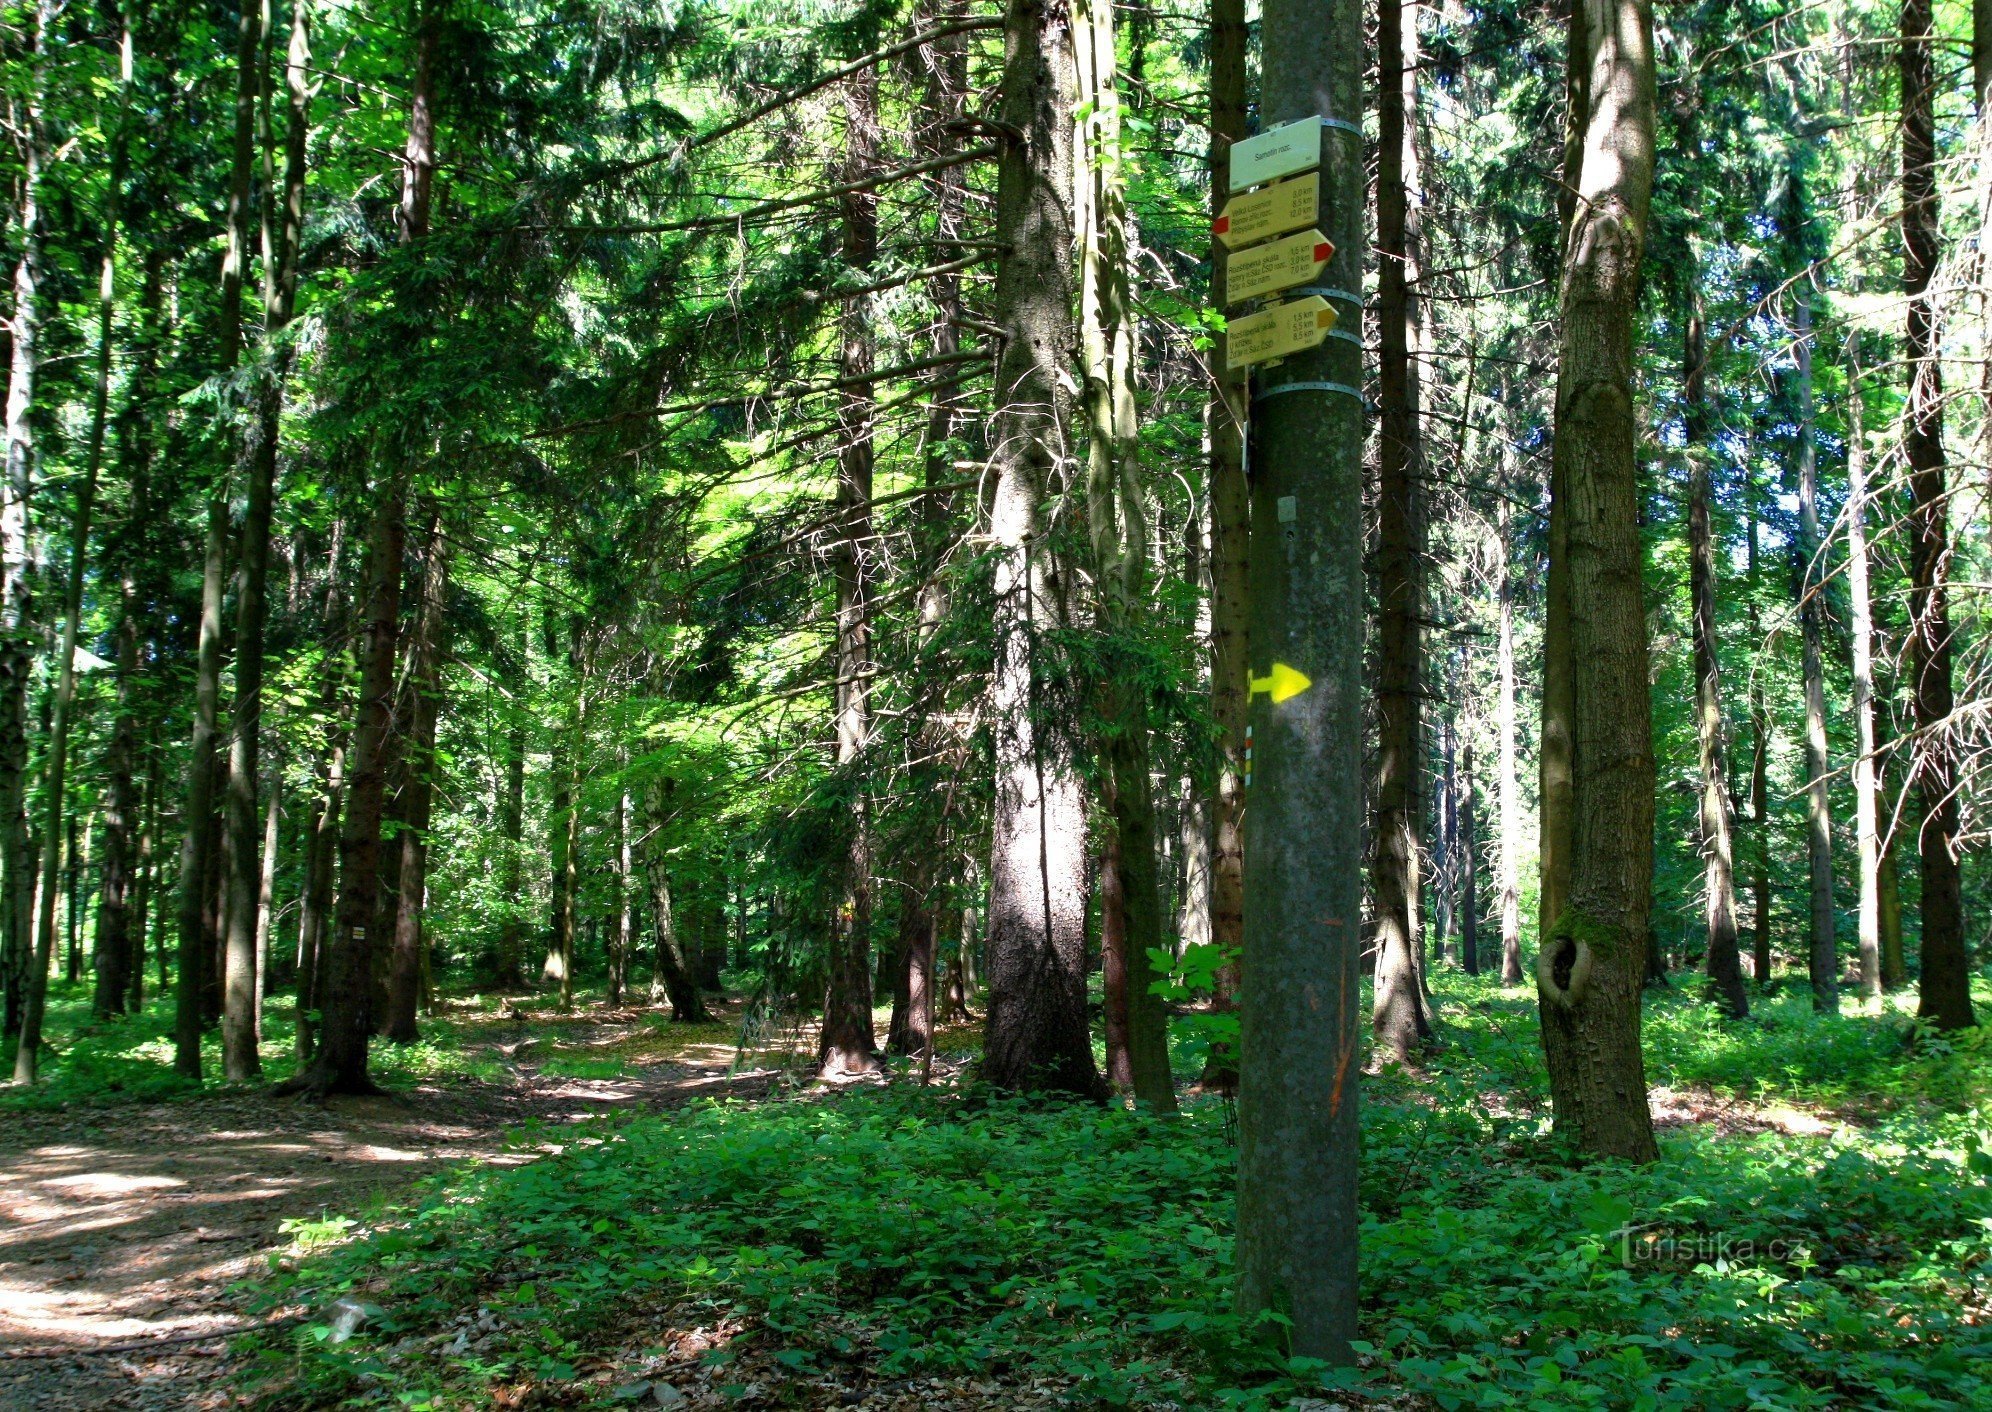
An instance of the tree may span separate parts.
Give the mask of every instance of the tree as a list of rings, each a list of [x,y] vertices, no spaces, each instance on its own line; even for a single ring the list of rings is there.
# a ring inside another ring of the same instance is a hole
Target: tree
[[[1422,733],[1424,561],[1427,554],[1419,415],[1415,226],[1409,195],[1414,176],[1417,51],[1415,6],[1408,23],[1401,0],[1381,0],[1379,7],[1378,309],[1381,430],[1378,478],[1378,643],[1376,812],[1371,876],[1376,914],[1374,1029],[1378,1043],[1402,1063],[1432,1038],[1431,1016],[1420,974],[1424,940],[1419,918]]]
[[[1715,549],[1711,523],[1711,489],[1705,384],[1707,356],[1699,291],[1690,293],[1683,381],[1687,443],[1691,454],[1689,525],[1696,717],[1702,781],[1700,813],[1705,869],[1705,914],[1708,976],[1716,1000],[1732,1018],[1748,1015],[1748,1002],[1742,979],[1735,913],[1732,829],[1725,735],[1722,716],[1718,646]]]
[[[1544,657],[1542,791],[1544,940],[1536,962],[1541,1026],[1557,1129],[1578,1151],[1641,1163],[1657,1158],[1639,1038],[1640,996],[1648,942],[1654,800],[1647,638],[1641,587],[1632,356],[1633,328],[1654,164],[1655,103],[1650,11],[1643,0],[1576,0],[1570,19],[1568,105],[1562,204],[1563,244]]]
[[[1363,437],[1359,348],[1331,338],[1256,379],[1250,618],[1254,675],[1283,665],[1309,679],[1307,688],[1275,704],[1270,692],[1253,696],[1254,757],[1247,825],[1239,1119],[1237,1298],[1241,1313],[1285,1315],[1284,1342],[1290,1354],[1348,1363],[1355,1334],[1362,837]],[[1352,0],[1268,0],[1262,24],[1262,115],[1270,122],[1321,119],[1318,227],[1335,249],[1322,282],[1340,290],[1360,289],[1364,176],[1360,134],[1362,11]]]
[[[1070,365],[1075,351],[1072,278],[1066,260],[1073,241],[1073,132],[1076,78],[1070,15],[1062,7],[1039,0],[1008,0],[1004,13],[1005,57],[994,235],[1000,247],[991,321],[1001,332],[989,437],[993,497],[988,524],[995,570],[994,653],[989,704],[996,738],[989,902],[989,999],[984,1029],[984,1076],[999,1087],[1102,1095],[1086,1021],[1084,808],[1073,748],[1049,696],[1055,680],[1045,661],[1051,635],[1066,627],[1071,589],[1066,555],[1046,531],[1040,507],[1068,447]]]
[[[1902,437],[1912,503],[1909,518],[1912,701],[1917,732],[1912,771],[1924,814],[1918,842],[1922,874],[1920,1016],[1943,1030],[1975,1025],[1970,999],[1956,848],[1959,814],[1955,750],[1950,719],[1953,708],[1953,638],[1948,599],[1949,519],[1940,363],[1936,355],[1938,315],[1931,286],[1940,255],[1939,197],[1937,188],[1931,7],[1928,0],[1903,0],[1899,57],[1902,110],[1902,228],[1904,291],[1908,301],[1904,355],[1910,377]]]

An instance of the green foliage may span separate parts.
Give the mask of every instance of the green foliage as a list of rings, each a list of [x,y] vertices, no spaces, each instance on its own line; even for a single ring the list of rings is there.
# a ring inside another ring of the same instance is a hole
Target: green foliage
[[[1701,1125],[1666,1129],[1663,1162],[1645,1170],[1566,1167],[1546,1142],[1539,1057],[1523,993],[1442,976],[1442,1012],[1457,1043],[1425,1081],[1376,1080],[1365,1105],[1363,1369],[1342,1373],[1271,1359],[1228,1310],[1234,1161],[1222,1105],[1202,1102],[1174,1121],[1088,1106],[1048,1107],[933,1091],[896,1090],[589,1124],[536,1162],[464,1171],[433,1186],[417,1208],[379,1213],[352,1244],[308,1257],[268,1287],[269,1298],[323,1311],[348,1294],[379,1306],[378,1319],[343,1344],[324,1339],[326,1314],[262,1360],[272,1400],[386,1405],[402,1394],[451,1402],[498,1378],[574,1382],[579,1355],[611,1352],[617,1328],[745,1320],[741,1339],[711,1355],[721,1364],[753,1351],[799,1369],[1030,1377],[1067,1387],[1073,1405],[1272,1408],[1321,1387],[1409,1392],[1439,1408],[1974,1407],[1992,1397],[1992,1336],[1968,1312],[1984,1303],[1992,1214],[1992,1056],[1982,1043],[1904,1051],[1892,1020],[1816,1020],[1787,1006],[1717,1045],[1689,1004],[1664,1005],[1653,1028],[1655,1068],[1679,1085],[1760,1076],[1755,1093],[1798,1102],[1830,1054],[1863,1055],[1860,1083],[1878,1093],[1931,1082],[1960,1099],[1953,1112],[1921,1108],[1814,1137]],[[498,1321],[490,1346],[453,1354],[444,1345],[457,1312],[482,1308]],[[582,1379],[565,1394],[576,1405],[607,1405],[610,1381]]]

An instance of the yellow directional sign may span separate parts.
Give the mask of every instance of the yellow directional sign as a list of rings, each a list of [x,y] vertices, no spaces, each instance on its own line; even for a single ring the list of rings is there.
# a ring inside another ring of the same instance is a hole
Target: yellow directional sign
[[[1319,345],[1335,325],[1337,315],[1324,297],[1314,294],[1303,299],[1280,304],[1251,315],[1229,321],[1227,329],[1227,366],[1231,371]]]
[[[1228,199],[1213,224],[1213,233],[1226,250],[1230,250],[1312,225],[1316,218],[1319,200],[1319,173],[1309,173],[1294,180],[1279,183]]]
[[[1227,255],[1225,296],[1229,302],[1237,302],[1303,284],[1314,278],[1333,254],[1334,247],[1316,228]]]
[[[1251,695],[1268,694],[1274,704],[1282,703],[1307,690],[1311,685],[1311,679],[1296,669],[1284,663],[1274,662],[1268,675],[1261,677],[1253,677],[1250,682]]]
[[[1253,137],[1234,143],[1229,152],[1229,191],[1233,192],[1319,167],[1322,125],[1319,117],[1309,117],[1272,128]]]

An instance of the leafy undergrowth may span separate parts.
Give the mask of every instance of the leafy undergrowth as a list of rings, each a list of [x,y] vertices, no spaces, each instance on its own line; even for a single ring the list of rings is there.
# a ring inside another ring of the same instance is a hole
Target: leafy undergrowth
[[[91,1017],[92,983],[51,981],[45,1029],[49,1040],[42,1053],[40,1081],[32,1088],[0,1087],[0,1111],[40,1111],[172,1100],[203,1092],[203,1085],[176,1075],[173,1066],[174,999],[171,994],[150,994],[138,1013],[101,1021]],[[503,1078],[504,1068],[495,1056],[468,1045],[460,1023],[448,1016],[424,1021],[424,1039],[416,1044],[376,1046],[371,1060],[374,1078],[389,1089],[438,1080],[473,1079],[492,1081]],[[265,1010],[261,1051],[266,1081],[279,1082],[294,1073],[294,1027],[289,1002],[280,998]],[[203,1033],[203,1063],[210,1091],[218,1085],[221,1065],[219,1028]]]
[[[1178,1120],[908,1087],[598,1122],[558,1133],[559,1150],[522,1165],[467,1168],[432,1186],[419,1208],[381,1213],[350,1242],[299,1253],[263,1292],[272,1303],[312,1309],[310,1322],[264,1347],[254,1375],[268,1406],[618,1406],[640,1396],[692,1407],[1283,1407],[1306,1395],[1440,1407],[1980,1407],[1992,1404],[1992,1198],[1986,1105],[1992,1070],[1983,1044],[1902,1046],[1891,1018],[1819,1021],[1775,1007],[1741,1056],[1707,1039],[1691,1014],[1655,1016],[1656,1064],[1705,1082],[1747,1064],[1773,1093],[1839,1044],[1838,1024],[1874,1037],[1869,1092],[1922,1083],[1937,1098],[1817,1137],[1670,1128],[1655,1168],[1571,1167],[1549,1145],[1521,998],[1477,983],[1440,985],[1454,1045],[1425,1075],[1373,1083],[1365,1112],[1363,1369],[1340,1375],[1270,1355],[1229,1312],[1234,1160],[1221,1105],[1203,1101]]]

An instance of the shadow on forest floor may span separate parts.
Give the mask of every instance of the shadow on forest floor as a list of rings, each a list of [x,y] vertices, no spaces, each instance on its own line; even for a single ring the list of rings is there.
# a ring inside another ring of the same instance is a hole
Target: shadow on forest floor
[[[293,1241],[286,1224],[366,1208],[402,1194],[419,1178],[468,1159],[497,1164],[530,1160],[534,1125],[559,1126],[614,1111],[666,1108],[701,1098],[760,1096],[778,1076],[777,1067],[734,1067],[734,1006],[718,1006],[713,1025],[673,1028],[652,1008],[519,1013],[508,1002],[502,1011],[448,1004],[437,1026],[466,1057],[497,1061],[498,1079],[446,1074],[380,1098],[335,1098],[319,1106],[238,1088],[188,1094],[172,1102],[11,1113],[0,1131],[0,1405],[10,1409],[178,1408],[226,1402],[220,1376],[227,1337],[245,1327],[232,1286]]]

